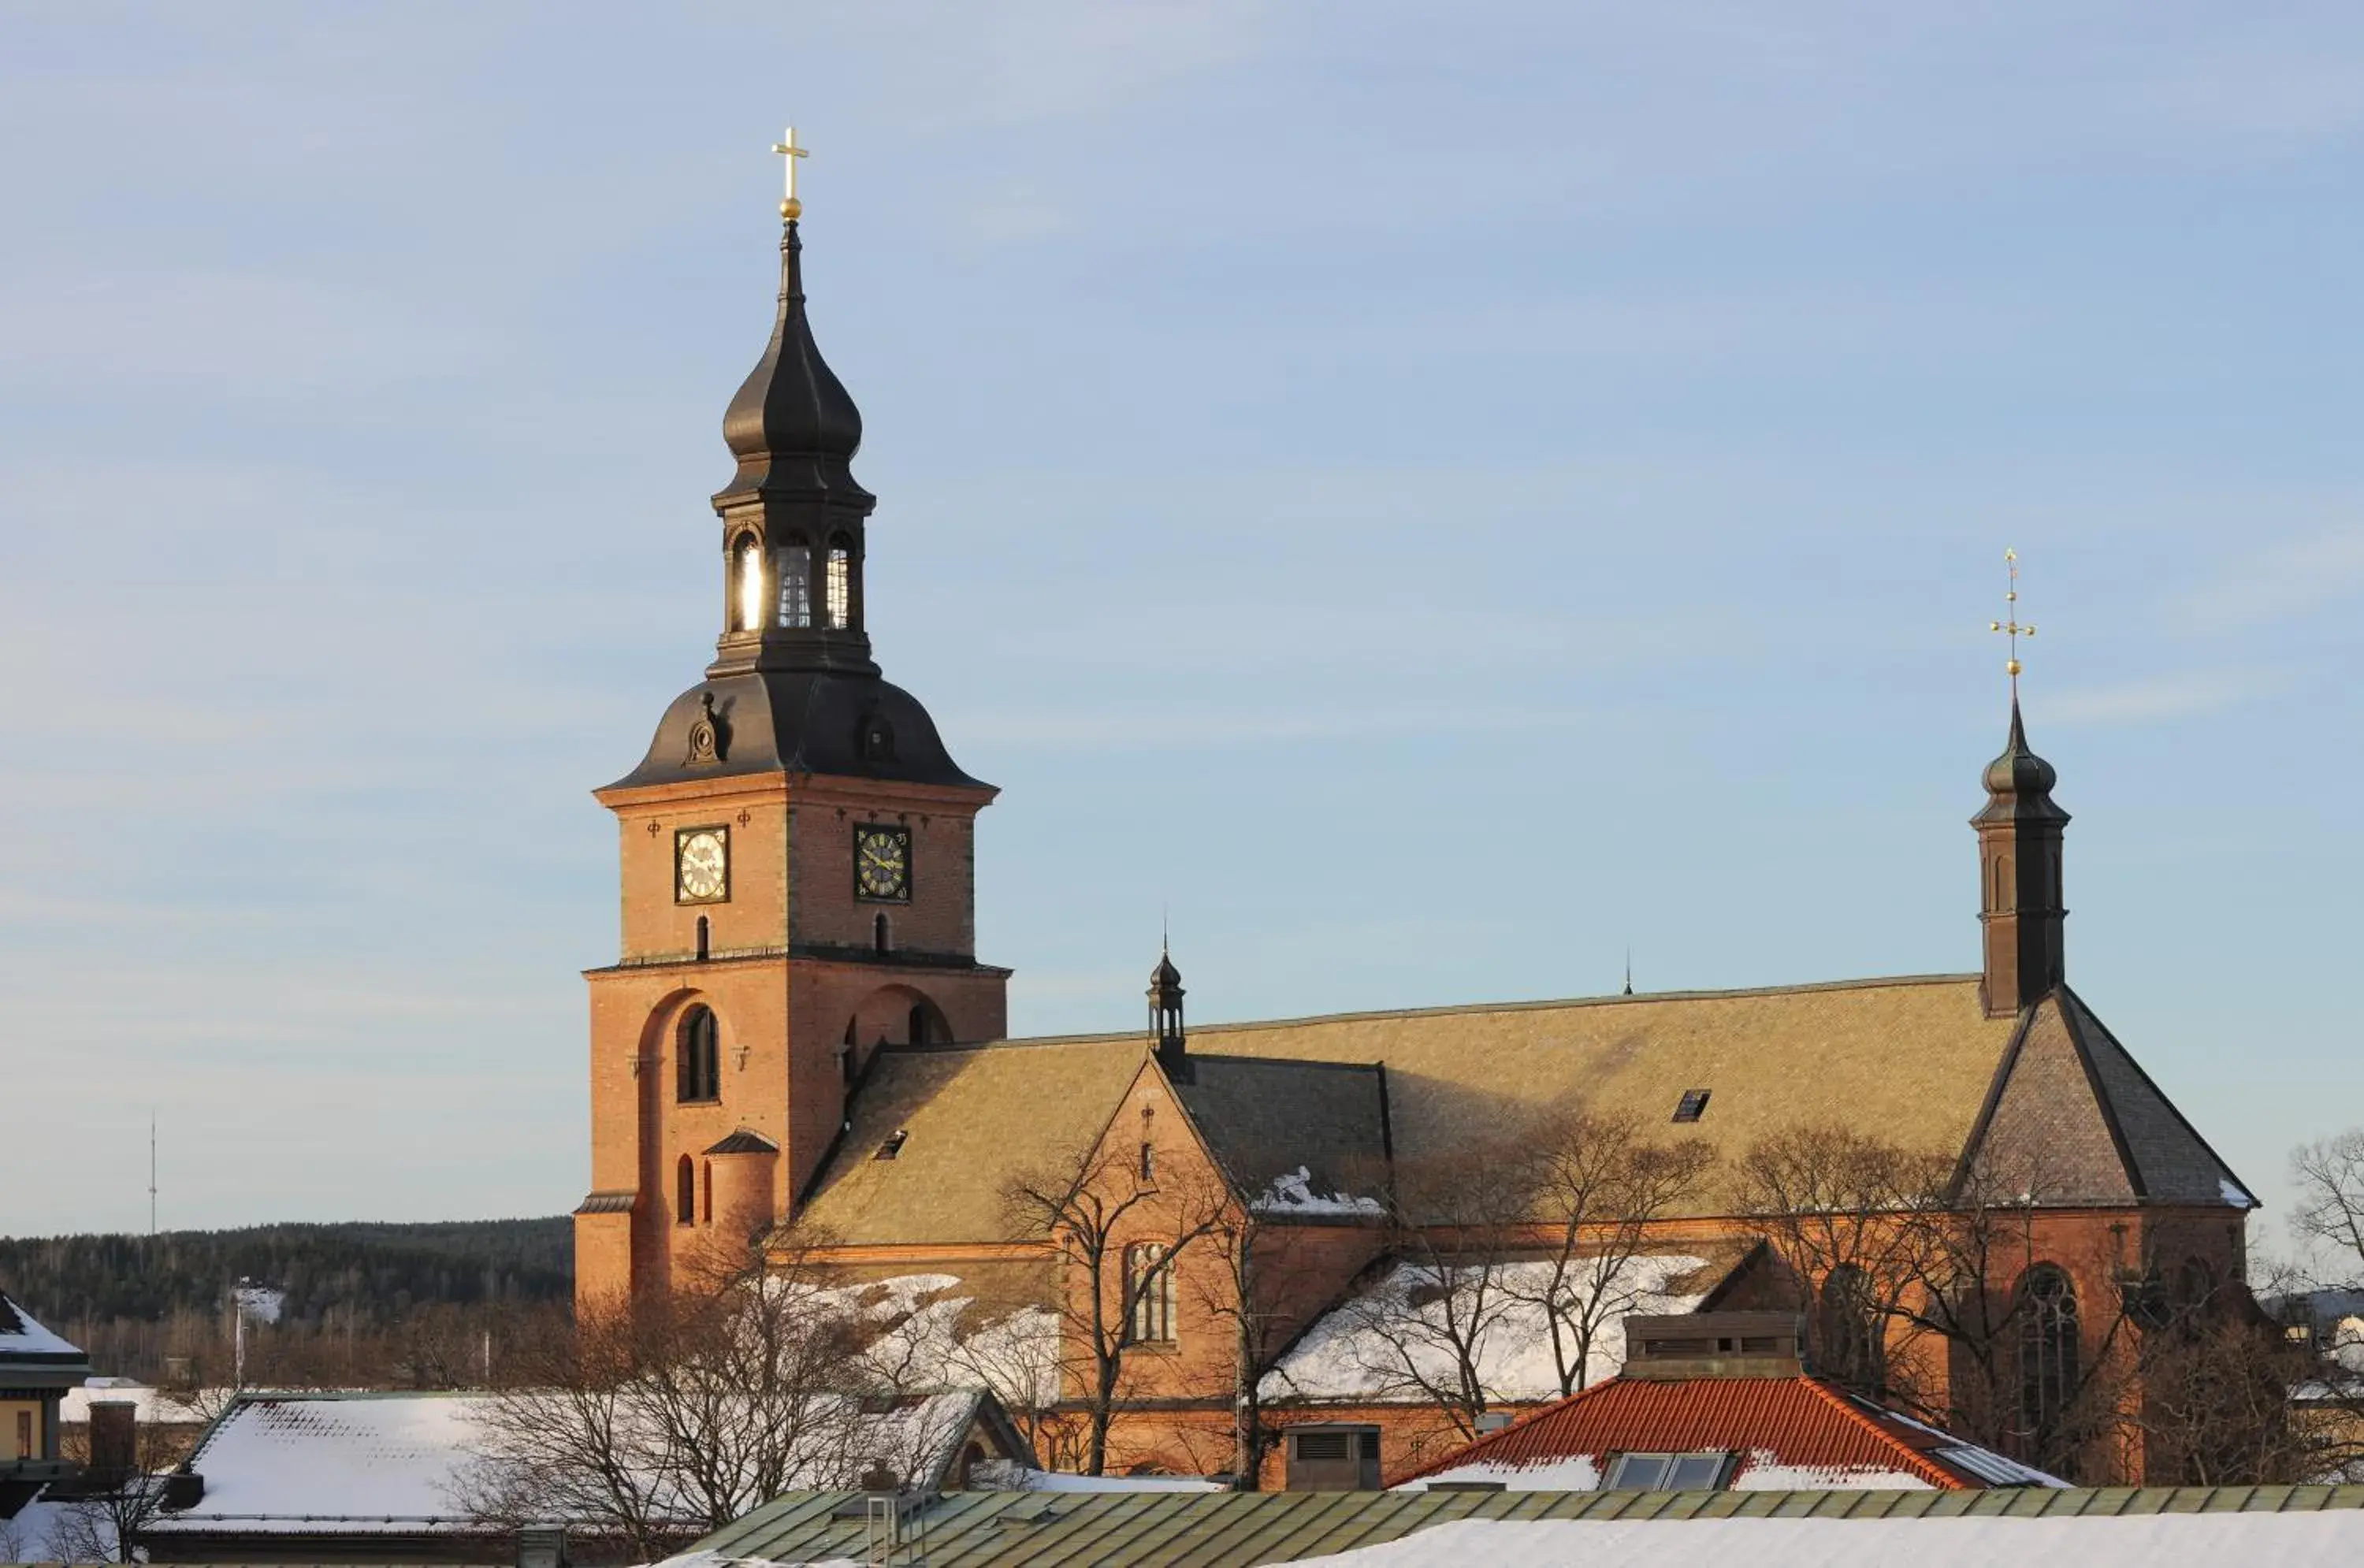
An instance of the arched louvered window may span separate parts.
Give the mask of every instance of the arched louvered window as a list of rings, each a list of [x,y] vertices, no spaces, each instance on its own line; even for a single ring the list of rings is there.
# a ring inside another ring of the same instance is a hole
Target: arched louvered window
[[[854,595],[851,544],[844,535],[832,537],[827,551],[824,590],[827,625],[830,629],[847,629],[853,626]]]
[[[677,1099],[682,1102],[713,1101],[719,1098],[719,1023],[712,1010],[701,1004],[693,1006],[685,1013],[678,1028],[676,1042]]]

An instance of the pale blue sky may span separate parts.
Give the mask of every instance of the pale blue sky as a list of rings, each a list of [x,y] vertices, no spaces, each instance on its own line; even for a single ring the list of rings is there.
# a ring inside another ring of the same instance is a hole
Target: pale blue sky
[[[962,764],[1007,790],[981,824],[979,932],[1023,1032],[1132,1027],[1165,904],[1197,1018],[1238,1018],[1613,990],[1628,941],[1643,989],[1748,985],[1973,967],[1977,776],[2002,739],[2002,548],[2025,558],[2029,726],[2068,807],[2071,978],[2278,1212],[2289,1145],[2364,1120],[2358,1022],[2359,301],[2364,14],[2353,6],[1728,5],[1275,5],[0,7],[0,661],[1,1232],[143,1225],[147,1113],[162,1112],[164,1223],[558,1213],[586,1185],[584,969],[614,954],[613,835],[587,790],[624,773],[712,648],[719,413],[769,324],[780,124],[807,139],[808,259],[820,340],[866,413],[873,631],[886,672],[928,702]]]

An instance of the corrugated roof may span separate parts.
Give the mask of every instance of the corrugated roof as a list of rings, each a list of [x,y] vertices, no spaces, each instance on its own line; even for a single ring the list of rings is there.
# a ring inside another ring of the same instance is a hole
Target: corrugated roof
[[[1736,1451],[1745,1455],[1733,1484],[1745,1486],[1752,1467],[1830,1473],[1865,1472],[1905,1474],[1941,1489],[1990,1485],[2004,1473],[2018,1485],[2039,1480],[2035,1473],[1946,1434],[1867,1403],[1816,1377],[1658,1379],[1616,1378],[1589,1388],[1422,1466],[1403,1479],[1420,1481],[1479,1464],[1500,1470],[1544,1465],[1580,1455],[1597,1460],[1619,1452]],[[1962,1449],[1996,1462],[1960,1462]]]
[[[1251,1568],[1388,1541],[1452,1519],[1680,1519],[1738,1518],[1905,1518],[1992,1515],[2024,1518],[2100,1517],[2169,1512],[2294,1512],[2364,1508],[2364,1486],[1754,1492],[1096,1494],[1056,1496],[1027,1492],[955,1493],[927,1501],[909,1514],[906,1535],[924,1530],[924,1560],[933,1568]],[[866,1558],[867,1532],[860,1493],[790,1493],[697,1544],[697,1550],[786,1562]],[[896,1561],[918,1561],[920,1552],[907,1546]]]

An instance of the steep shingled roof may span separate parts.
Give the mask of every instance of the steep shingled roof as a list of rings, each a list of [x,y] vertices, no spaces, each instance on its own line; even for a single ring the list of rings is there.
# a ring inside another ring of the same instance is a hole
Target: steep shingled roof
[[[1667,1140],[1704,1142],[1724,1157],[1720,1174],[1688,1207],[1697,1216],[1730,1214],[1736,1157],[1763,1137],[1802,1125],[1839,1123],[1912,1150],[1957,1156],[1983,1125],[1988,1139],[2050,1138],[2046,1118],[2021,1114],[2046,1098],[2013,1088],[2100,1086],[2107,1107],[2085,1088],[2075,1143],[2057,1157],[2077,1163],[2080,1202],[2125,1202],[2137,1194],[2113,1149],[2122,1136],[2153,1200],[2229,1204],[2239,1184],[2096,1019],[2066,990],[2034,1011],[2024,1050],[2015,1020],[1984,1016],[1976,976],[1957,974],[1749,990],[1468,1006],[1194,1027],[1189,1042],[1194,1058],[1381,1064],[1398,1180],[1411,1215],[1423,1211],[1422,1163],[1522,1136],[1578,1101],[1603,1114],[1629,1114]],[[1132,1034],[880,1052],[851,1111],[853,1128],[813,1187],[811,1216],[848,1242],[942,1243],[1007,1239],[999,1194],[1011,1173],[1068,1166],[1105,1125],[1146,1051],[1142,1035]],[[1710,1090],[1706,1113],[1694,1123],[1671,1120],[1685,1092]],[[895,1161],[873,1161],[872,1152],[898,1127],[911,1132]]]
[[[1251,1202],[1272,1187],[1276,1178],[1304,1171],[1310,1191],[1323,1197],[1382,1197],[1386,1170],[1387,1118],[1384,1073],[1376,1065],[1191,1053],[1171,1085],[1237,1191]]]

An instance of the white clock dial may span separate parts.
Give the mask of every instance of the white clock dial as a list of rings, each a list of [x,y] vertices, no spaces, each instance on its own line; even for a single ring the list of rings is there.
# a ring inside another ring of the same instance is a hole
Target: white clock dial
[[[723,897],[728,884],[728,858],[725,830],[717,828],[686,831],[677,837],[677,902],[710,902]]]

